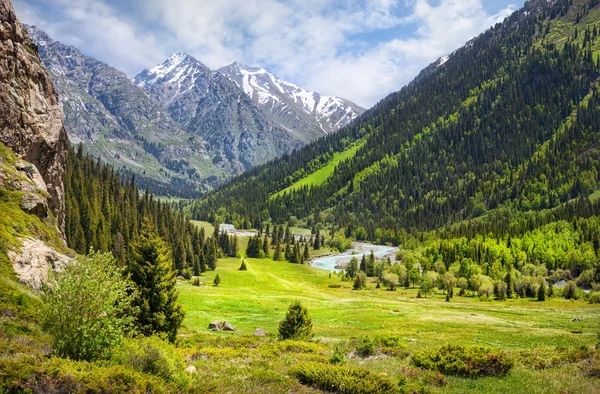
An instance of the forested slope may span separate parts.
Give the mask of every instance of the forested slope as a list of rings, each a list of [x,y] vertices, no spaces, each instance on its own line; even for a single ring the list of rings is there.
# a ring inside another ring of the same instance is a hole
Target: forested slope
[[[215,212],[234,222],[243,217],[255,224],[268,219],[281,223],[292,216],[330,222],[339,227],[365,226],[370,239],[375,239],[376,230],[424,230],[440,228],[502,207],[518,213],[555,208],[576,197],[586,197],[597,189],[600,157],[597,150],[600,114],[600,97],[597,92],[600,9],[596,0],[554,1],[535,0],[452,54],[447,62],[440,66],[434,64],[402,90],[389,96],[341,132],[244,174],[194,205],[191,211],[196,218],[210,218]],[[272,196],[328,164],[335,153],[350,149],[359,138],[365,142],[353,156],[339,164],[326,181],[317,186],[306,185],[277,196]]]

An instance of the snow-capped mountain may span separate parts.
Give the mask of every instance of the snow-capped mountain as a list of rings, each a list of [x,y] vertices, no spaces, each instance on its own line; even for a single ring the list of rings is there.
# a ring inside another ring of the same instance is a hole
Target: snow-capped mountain
[[[298,131],[309,130],[316,135],[330,134],[345,126],[366,110],[349,101],[338,97],[325,96],[313,91],[309,91],[275,76],[264,69],[248,67],[237,62],[233,62],[217,70],[234,82],[254,101],[272,121],[279,124],[288,129]]]
[[[117,168],[132,171],[138,174],[138,184],[151,184],[154,191],[163,194],[174,193],[193,197],[195,189],[199,186],[205,190],[212,188],[217,184],[215,177],[227,177],[232,174],[214,166],[205,146],[206,141],[182,129],[162,106],[134,83],[126,74],[100,61],[85,55],[77,48],[55,41],[42,30],[34,26],[26,26],[29,35],[38,46],[39,54],[56,88],[63,107],[66,130],[72,143],[82,143],[87,153],[100,157]]]
[[[314,135],[284,128],[269,120],[262,110],[234,83],[217,71],[213,71],[188,54],[180,53],[172,55],[163,63],[141,73],[135,79],[135,83],[142,88],[163,105],[178,124],[186,130],[199,136],[208,141],[208,146],[214,157],[213,163],[223,166],[232,164],[237,171],[241,172],[304,145],[314,139]]]

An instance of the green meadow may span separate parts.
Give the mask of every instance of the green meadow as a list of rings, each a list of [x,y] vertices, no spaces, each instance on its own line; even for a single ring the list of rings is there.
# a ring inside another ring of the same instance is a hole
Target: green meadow
[[[581,301],[552,298],[542,303],[532,299],[514,299],[506,301],[484,301],[476,297],[453,297],[449,303],[441,291],[435,291],[426,298],[417,298],[417,289],[399,289],[395,292],[376,288],[376,283],[370,282],[367,290],[352,290],[352,282],[343,280],[343,276],[307,266],[269,260],[247,259],[247,271],[238,271],[241,261],[237,258],[219,259],[217,271],[204,273],[200,278],[204,285],[192,287],[191,282],[183,281],[178,285],[179,299],[187,312],[182,335],[203,357],[202,362],[229,376],[231,380],[218,374],[208,378],[216,392],[236,391],[257,392],[266,388],[296,392],[305,390],[287,377],[288,368],[298,362],[313,358],[327,360],[337,343],[347,347],[347,365],[363,367],[399,380],[403,375],[418,392],[485,393],[593,393],[600,392],[599,380],[584,373],[584,362],[571,354],[579,349],[589,349],[597,342],[600,329],[600,307]],[[503,377],[465,378],[446,376],[442,385],[429,372],[410,366],[411,355],[420,350],[436,348],[446,344],[480,346],[505,351],[517,362],[511,372]],[[315,339],[300,349],[281,351],[281,360],[262,353],[275,346],[278,323],[285,315],[288,305],[298,299],[308,308],[313,320]],[[392,355],[376,354],[370,357],[355,357],[350,344],[366,338],[373,339],[386,336],[399,337],[401,352]],[[263,371],[284,380],[267,384],[261,379],[247,386],[248,368],[259,364]],[[210,332],[207,325],[214,320],[227,320],[238,329],[234,332]],[[251,337],[258,326],[270,333],[266,339]],[[219,286],[212,286],[216,273],[222,278]]]

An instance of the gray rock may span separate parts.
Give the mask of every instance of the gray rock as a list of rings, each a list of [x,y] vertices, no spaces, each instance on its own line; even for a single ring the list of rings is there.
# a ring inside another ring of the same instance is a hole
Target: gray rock
[[[215,321],[210,323],[208,328],[214,331],[217,331],[221,329],[221,323],[219,321]]]
[[[236,329],[232,324],[227,321],[223,321],[221,325],[221,330],[224,331],[236,331]]]
[[[267,332],[262,329],[263,328],[258,327],[255,331],[253,335],[253,336],[262,337],[267,335]]]
[[[15,168],[19,171],[24,172],[27,174],[32,175],[37,172],[37,171],[36,167],[32,164],[27,162],[22,161],[15,163]]]
[[[31,193],[23,195],[21,203],[21,208],[27,213],[35,215],[43,219],[48,217],[48,204],[46,199],[39,196],[39,195]]]
[[[7,254],[12,263],[15,272],[21,282],[37,290],[41,289],[42,284],[47,282],[48,278],[48,274],[51,270],[57,272],[72,259],[58,252],[40,240],[32,239],[22,239],[22,246],[19,252],[12,251],[8,251]]]

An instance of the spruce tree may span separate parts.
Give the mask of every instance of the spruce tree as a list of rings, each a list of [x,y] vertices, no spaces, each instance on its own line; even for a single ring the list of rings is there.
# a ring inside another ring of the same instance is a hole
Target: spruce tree
[[[280,322],[278,331],[280,339],[285,340],[289,339],[296,340],[310,339],[313,335],[312,328],[312,320],[306,308],[298,301],[294,301],[289,307],[289,308],[284,319]]]
[[[318,228],[317,230],[313,247],[315,249],[313,250],[318,250],[321,248],[321,244],[320,231]]]
[[[282,252],[280,240],[276,242],[275,250],[273,256],[273,260],[276,261],[280,261],[282,256],[281,255]]]
[[[214,279],[213,284],[215,286],[220,286],[218,285],[222,282],[221,281],[219,274],[217,274]]]
[[[508,299],[514,298],[513,297],[514,293],[513,292],[513,286],[511,273],[512,267],[509,267],[508,272],[505,278],[505,280],[507,287],[506,294]]]
[[[139,331],[145,335],[152,335],[158,333],[166,333],[168,338],[172,343],[176,339],[178,330],[181,325],[185,315],[181,305],[177,304],[178,293],[175,288],[176,284],[175,273],[172,268],[173,266],[171,252],[166,244],[154,231],[146,221],[138,240],[132,246],[130,256],[127,262],[127,271],[137,288],[138,294],[133,304],[139,311],[136,324]]]

